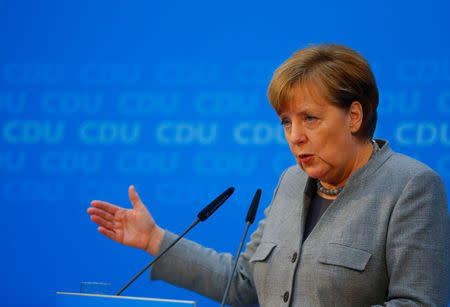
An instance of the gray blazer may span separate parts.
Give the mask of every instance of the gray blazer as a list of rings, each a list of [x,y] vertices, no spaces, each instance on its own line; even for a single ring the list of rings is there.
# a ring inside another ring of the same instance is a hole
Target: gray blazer
[[[449,298],[450,257],[449,252],[449,216],[444,184],[440,177],[428,167],[413,159],[393,152],[386,141],[376,140],[381,148],[368,163],[353,173],[343,190],[326,211],[303,244],[302,239],[307,210],[315,189],[313,181],[297,166],[289,167],[281,177],[271,204],[265,211],[266,218],[260,222],[239,261],[238,271],[233,282],[227,304],[237,305],[286,306],[447,306]],[[221,300],[234,259],[230,254],[220,253],[183,239],[152,268],[151,279],[160,279],[202,294],[217,301]],[[167,231],[161,246],[161,250],[173,241],[176,236]]]

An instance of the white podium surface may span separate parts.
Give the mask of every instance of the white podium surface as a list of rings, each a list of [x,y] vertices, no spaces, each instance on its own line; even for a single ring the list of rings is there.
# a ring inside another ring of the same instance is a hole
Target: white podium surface
[[[196,307],[196,303],[193,301],[171,300],[167,299],[145,298],[141,297],[117,296],[93,294],[78,293],[60,292],[56,292],[56,307],[81,307],[79,306],[87,307],[107,307],[111,306],[118,307],[139,307],[143,306],[150,307]]]

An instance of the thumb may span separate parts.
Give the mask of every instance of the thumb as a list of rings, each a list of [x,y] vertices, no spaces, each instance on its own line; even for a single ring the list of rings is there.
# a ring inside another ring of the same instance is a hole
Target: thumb
[[[139,209],[140,207],[144,207],[144,205],[141,200],[133,185],[130,185],[128,190],[129,198],[131,202],[134,209]]]

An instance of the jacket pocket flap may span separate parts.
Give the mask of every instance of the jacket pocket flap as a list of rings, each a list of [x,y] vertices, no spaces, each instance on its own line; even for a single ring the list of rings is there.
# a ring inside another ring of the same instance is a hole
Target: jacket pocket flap
[[[372,254],[363,250],[350,247],[335,243],[329,243],[322,252],[318,259],[320,263],[328,264],[345,267],[356,270],[363,272]]]
[[[268,242],[262,242],[258,247],[255,252],[253,256],[251,257],[250,262],[264,261],[268,259],[269,256],[273,250],[276,246],[276,244]]]

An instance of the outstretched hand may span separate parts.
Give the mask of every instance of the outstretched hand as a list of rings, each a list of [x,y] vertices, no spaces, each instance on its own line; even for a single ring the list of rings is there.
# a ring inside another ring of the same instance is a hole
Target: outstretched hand
[[[125,209],[104,201],[95,200],[91,202],[91,206],[87,211],[91,216],[92,221],[99,225],[98,231],[107,237],[113,240],[125,245],[142,249],[153,255],[158,251],[164,232],[155,222],[150,213],[142,202],[134,187],[130,186],[128,191],[130,200],[134,209]]]

